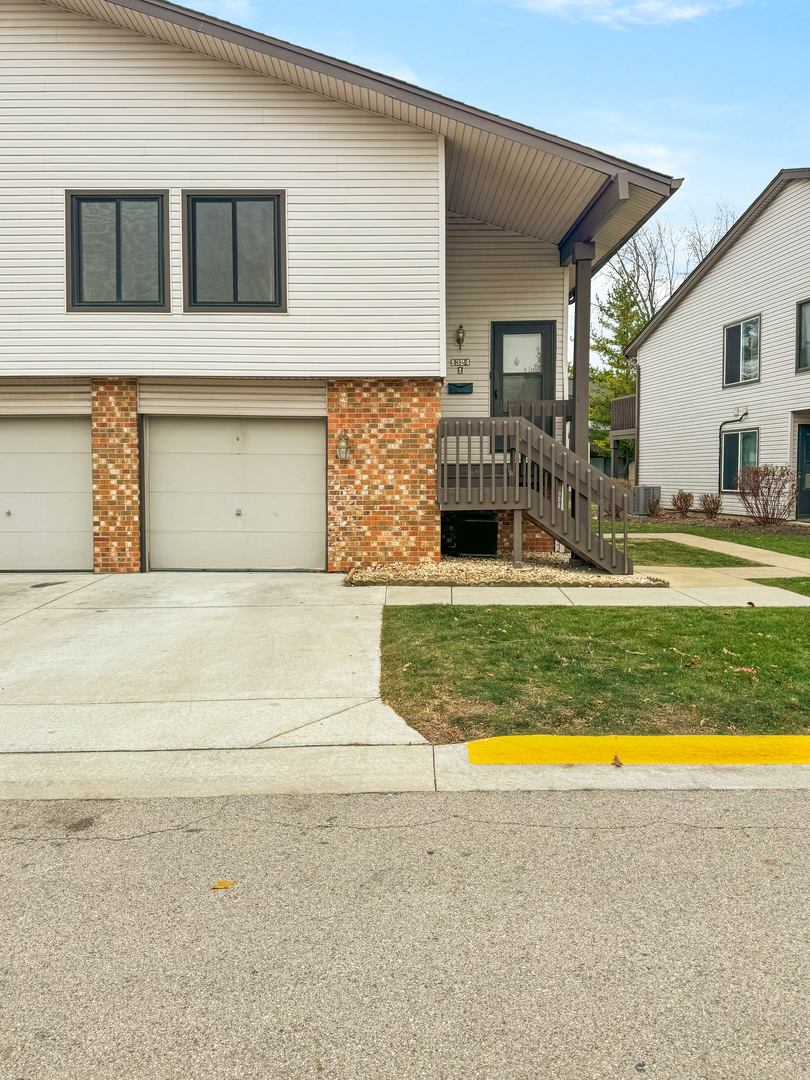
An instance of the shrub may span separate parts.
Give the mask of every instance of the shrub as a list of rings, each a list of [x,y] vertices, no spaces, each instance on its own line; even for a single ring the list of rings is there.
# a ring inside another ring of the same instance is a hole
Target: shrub
[[[672,498],[672,508],[679,514],[682,519],[686,519],[694,503],[694,498],[692,494],[681,490]]]
[[[658,518],[661,514],[661,500],[659,496],[653,496],[645,499],[645,508],[647,516],[653,518]]]
[[[705,493],[700,495],[700,506],[701,510],[706,517],[710,519],[716,518],[723,508],[722,496],[717,493]]]
[[[738,493],[748,515],[759,525],[773,524],[787,519],[792,515],[797,495],[797,478],[795,472],[790,466],[765,465],[747,466],[740,471],[738,479]]]

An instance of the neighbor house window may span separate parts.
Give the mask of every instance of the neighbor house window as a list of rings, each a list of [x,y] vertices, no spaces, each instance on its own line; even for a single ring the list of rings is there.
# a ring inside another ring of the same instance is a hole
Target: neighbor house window
[[[164,194],[114,194],[88,193],[68,195],[69,309],[88,309],[167,310],[165,282],[166,244],[164,221]]]
[[[745,466],[756,466],[758,462],[758,430],[752,430],[735,432],[724,432],[723,437],[722,474],[722,486],[724,491],[735,491],[739,489],[739,473]]]
[[[283,311],[283,210],[281,193],[232,195],[208,194],[190,194],[186,196],[187,232],[187,308],[192,309],[217,310]]]
[[[760,333],[760,319],[756,317],[726,327],[724,333],[724,385],[733,385],[758,380],[760,367],[759,345]]]
[[[810,370],[810,300],[798,305],[797,346],[797,370]]]

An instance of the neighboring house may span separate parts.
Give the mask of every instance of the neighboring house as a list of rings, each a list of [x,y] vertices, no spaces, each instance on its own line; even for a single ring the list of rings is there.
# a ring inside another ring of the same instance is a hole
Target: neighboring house
[[[338,568],[382,560],[440,557],[440,508],[453,509],[446,485],[437,501],[437,428],[441,419],[505,417],[517,402],[568,398],[567,307],[573,289],[586,298],[578,317],[573,398],[556,413],[557,432],[574,420],[574,449],[587,454],[587,384],[590,276],[679,186],[673,179],[403,83],[157,0],[3,0],[0,27],[5,50],[0,244],[5,268],[0,287],[0,570],[74,570]],[[490,429],[482,472],[513,478],[513,442]],[[522,502],[502,492],[489,502],[512,528]]]
[[[810,168],[782,170],[627,348],[625,353],[639,361],[639,484],[660,486],[665,507],[680,488],[693,494],[722,492],[726,511],[745,513],[737,492],[739,470],[746,465],[766,464],[789,465],[798,473],[797,517],[810,519]]]

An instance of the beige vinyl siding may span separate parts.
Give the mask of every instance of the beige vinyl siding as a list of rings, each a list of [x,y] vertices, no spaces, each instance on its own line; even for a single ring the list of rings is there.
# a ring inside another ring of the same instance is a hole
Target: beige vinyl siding
[[[0,383],[0,416],[55,415],[91,415],[91,394],[90,379],[35,379],[5,380]]]
[[[0,56],[4,70],[0,125],[4,149],[0,231],[0,329],[3,335],[0,375],[307,376],[433,376],[441,374],[442,333],[440,286],[443,212],[442,137],[177,48],[31,0],[7,0],[0,8]],[[284,189],[287,197],[287,270],[289,314],[183,313],[181,190]],[[170,190],[172,314],[65,312],[65,190]]]
[[[327,413],[327,393],[325,380],[257,380],[200,379],[140,379],[138,385],[138,409],[142,414],[159,415],[262,416],[275,417],[325,417]]]
[[[695,494],[718,491],[719,424],[748,409],[748,416],[740,423],[728,423],[723,431],[759,429],[759,462],[796,465],[796,425],[791,414],[810,409],[810,375],[795,371],[796,303],[810,297],[810,180],[793,180],[718,263],[641,347],[640,483],[661,486],[664,505],[669,507],[672,496],[681,488]],[[760,381],[723,388],[723,326],[754,315],[760,315]],[[730,512],[743,512],[738,497],[724,493],[724,504]]]
[[[490,373],[491,323],[501,321],[548,320],[556,322],[557,363],[556,382],[557,398],[566,396],[564,360],[564,343],[567,330],[567,272],[560,267],[558,247],[451,214],[447,218],[446,242],[447,340],[447,381],[473,382],[473,395],[449,395],[446,383],[442,397],[442,414],[448,416],[488,416],[490,412]],[[470,357],[470,367],[456,370],[448,365],[454,357]],[[465,341],[460,351],[454,340],[459,323],[465,326]]]

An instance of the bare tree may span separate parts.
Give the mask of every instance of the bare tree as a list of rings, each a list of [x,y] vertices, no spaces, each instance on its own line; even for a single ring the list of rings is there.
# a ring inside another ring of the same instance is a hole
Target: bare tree
[[[683,231],[683,246],[686,257],[686,269],[688,273],[704,259],[735,222],[738,216],[733,203],[718,200],[712,219],[707,222],[690,205],[690,219]]]
[[[691,207],[689,222],[684,227],[677,228],[667,219],[656,217],[641,228],[614,257],[605,271],[610,285],[629,284],[645,322],[650,320],[688,274],[710,251],[733,223],[737,216],[732,203],[718,202],[712,219],[707,222]]]

